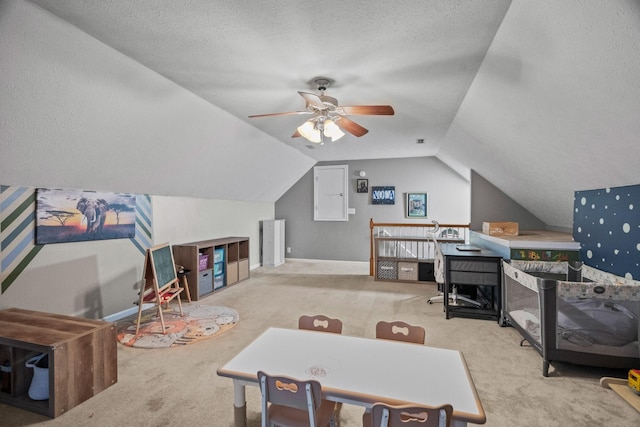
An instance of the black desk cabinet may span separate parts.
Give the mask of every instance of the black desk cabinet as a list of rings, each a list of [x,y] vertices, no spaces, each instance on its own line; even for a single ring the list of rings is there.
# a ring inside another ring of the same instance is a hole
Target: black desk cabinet
[[[500,321],[501,291],[501,282],[502,278],[501,267],[502,256],[485,249],[477,248],[480,250],[461,250],[457,249],[458,244],[445,243],[440,246],[444,260],[445,295],[444,300],[446,318],[457,316],[492,319]],[[471,298],[483,304],[479,307],[471,305],[455,305],[449,302],[451,284],[465,291],[461,293],[471,293]]]

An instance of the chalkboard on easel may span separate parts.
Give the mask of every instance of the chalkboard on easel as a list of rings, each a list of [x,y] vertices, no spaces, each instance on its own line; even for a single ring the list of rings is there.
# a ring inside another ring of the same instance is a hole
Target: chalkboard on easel
[[[147,252],[148,259],[145,264],[147,265],[146,278],[154,279],[159,289],[161,289],[178,281],[173,255],[169,243],[166,243],[149,248]]]
[[[156,304],[162,327],[163,333],[166,333],[166,330],[161,305],[168,304],[172,300],[177,297],[181,315],[184,315],[182,309],[180,298],[180,294],[184,289],[177,286],[178,280],[174,262],[173,254],[169,242],[149,248],[146,252],[143,277],[145,283],[139,294],[138,311],[136,332],[136,336],[139,334],[141,315],[145,302]]]

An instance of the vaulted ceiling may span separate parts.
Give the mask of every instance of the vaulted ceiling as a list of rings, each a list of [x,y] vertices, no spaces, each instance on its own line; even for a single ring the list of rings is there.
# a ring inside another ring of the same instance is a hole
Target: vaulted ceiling
[[[623,0],[601,1],[456,0],[274,1],[161,0],[157,1],[103,0],[29,0],[40,7],[266,135],[316,161],[425,156],[435,156],[466,177],[473,169],[547,224],[566,227],[571,225],[573,192],[578,190],[640,183],[640,1]],[[321,75],[336,81],[325,92],[344,105],[393,105],[395,116],[349,116],[370,131],[360,138],[348,135],[339,142],[316,145],[291,135],[306,117],[297,115],[248,119],[253,114],[303,110],[305,105],[297,91],[316,92],[311,81]]]

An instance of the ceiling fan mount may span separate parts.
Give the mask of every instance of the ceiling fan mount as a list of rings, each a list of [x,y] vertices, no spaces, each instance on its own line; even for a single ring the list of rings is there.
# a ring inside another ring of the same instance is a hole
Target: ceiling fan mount
[[[324,91],[334,82],[331,79],[323,77],[318,77],[314,79],[313,80],[313,84],[314,83],[318,91]]]
[[[315,85],[320,95],[306,92],[298,91],[299,95],[304,98],[306,103],[304,111],[296,111],[255,115],[249,116],[251,118],[274,116],[311,114],[313,116],[300,126],[292,136],[293,138],[303,136],[310,141],[324,143],[324,137],[330,137],[334,142],[343,136],[345,131],[357,137],[367,134],[368,130],[346,117],[348,115],[394,115],[394,109],[389,105],[374,105],[340,106],[336,98],[325,95],[325,90],[335,81],[325,77],[316,77],[309,82]]]

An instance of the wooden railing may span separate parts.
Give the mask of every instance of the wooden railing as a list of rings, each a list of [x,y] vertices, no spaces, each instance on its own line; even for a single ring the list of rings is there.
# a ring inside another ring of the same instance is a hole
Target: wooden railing
[[[469,236],[470,224],[440,224],[436,222],[420,224],[414,223],[375,223],[372,217],[370,220],[370,276],[374,276],[375,267],[374,263],[375,237],[410,237],[433,238],[469,242]]]

